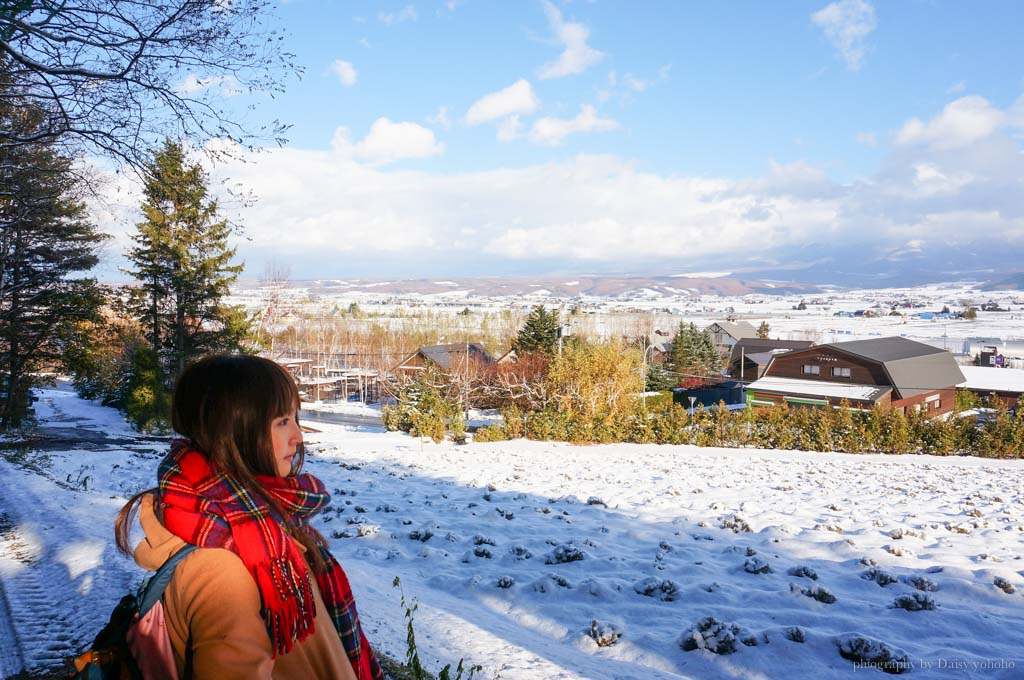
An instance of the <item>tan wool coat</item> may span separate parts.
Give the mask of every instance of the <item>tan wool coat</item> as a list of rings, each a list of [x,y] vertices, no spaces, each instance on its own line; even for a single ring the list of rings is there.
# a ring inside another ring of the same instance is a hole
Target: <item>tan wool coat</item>
[[[192,678],[224,680],[247,679],[356,680],[356,676],[314,581],[316,615],[314,632],[296,645],[290,653],[273,658],[270,639],[260,614],[261,602],[256,583],[238,556],[227,549],[198,548],[178,564],[163,597],[167,626],[179,677],[184,677],[186,651],[191,650]],[[186,543],[161,524],[154,510],[154,500],[151,495],[143,498],[139,514],[145,537],[134,550],[135,562],[153,572]]]

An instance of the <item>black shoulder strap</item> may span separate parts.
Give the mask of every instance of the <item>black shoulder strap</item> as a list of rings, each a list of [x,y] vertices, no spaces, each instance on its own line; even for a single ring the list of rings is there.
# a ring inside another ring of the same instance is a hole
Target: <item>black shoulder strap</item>
[[[138,613],[140,618],[146,615],[149,611],[162,596],[173,575],[175,568],[182,559],[196,549],[195,545],[187,544],[169,558],[150,579],[147,583],[140,597]]]

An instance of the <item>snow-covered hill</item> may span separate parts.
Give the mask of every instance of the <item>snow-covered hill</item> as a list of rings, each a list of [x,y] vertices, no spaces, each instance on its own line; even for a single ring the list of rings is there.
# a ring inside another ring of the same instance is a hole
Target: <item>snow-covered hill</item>
[[[399,575],[407,597],[419,599],[416,628],[422,654],[429,665],[461,658],[484,665],[484,678],[816,678],[871,673],[846,658],[890,651],[890,667],[907,669],[915,677],[1019,678],[1024,668],[1024,462],[958,458],[898,457],[636,445],[577,446],[521,441],[459,446],[424,442],[402,435],[316,424],[319,433],[308,435],[308,469],[323,479],[335,497],[318,523],[352,580],[368,634],[374,643],[399,658],[404,652],[404,620],[392,579]],[[130,561],[113,553],[110,525],[127,495],[152,485],[162,444],[134,438],[115,414],[63,392],[46,391],[39,416],[103,432],[114,439],[73,450],[6,452],[0,501],[3,545],[0,573],[19,641],[15,651],[29,668],[44,668],[86,641],[130,583],[141,576]]]

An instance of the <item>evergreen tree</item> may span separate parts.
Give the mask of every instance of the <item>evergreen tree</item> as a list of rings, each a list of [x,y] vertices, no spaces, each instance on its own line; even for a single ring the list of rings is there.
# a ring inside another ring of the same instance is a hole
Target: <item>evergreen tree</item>
[[[558,345],[558,333],[559,323],[557,310],[547,311],[543,305],[538,305],[533,308],[527,317],[523,327],[513,341],[513,349],[519,354],[538,351],[550,354],[554,353]]]
[[[718,374],[722,364],[722,358],[709,332],[698,330],[694,323],[681,322],[672,342],[669,357],[670,367],[682,384],[701,384],[706,377]]]
[[[97,263],[97,248],[106,237],[87,219],[85,207],[81,200],[81,178],[75,174],[71,160],[55,153],[52,143],[26,143],[6,149],[0,174],[0,428],[18,427],[29,412],[31,388],[40,382],[39,371],[63,369],[62,343],[77,321],[95,317],[101,298],[94,279],[81,277]],[[46,117],[31,102],[4,96],[0,100],[0,126],[30,137]]]
[[[143,284],[133,307],[145,330],[146,337],[171,383],[191,359],[210,352],[240,350],[249,334],[251,321],[239,307],[225,306],[222,301],[244,266],[231,263],[237,249],[227,246],[232,230],[227,221],[219,218],[217,202],[208,195],[206,175],[199,165],[188,163],[181,145],[168,139],[147,166],[142,209],[144,220],[136,225],[135,244],[126,255],[135,268],[128,271]]]
[[[770,327],[767,321],[762,321],[758,328],[756,332],[757,338],[762,339],[769,339]]]

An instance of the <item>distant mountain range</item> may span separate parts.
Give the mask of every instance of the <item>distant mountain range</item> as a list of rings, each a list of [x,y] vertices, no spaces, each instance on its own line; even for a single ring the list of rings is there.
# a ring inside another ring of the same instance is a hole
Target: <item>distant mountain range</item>
[[[570,298],[584,295],[642,301],[710,294],[726,296],[737,296],[751,294],[809,294],[820,293],[822,289],[816,285],[803,283],[782,283],[724,276],[626,276],[591,275],[587,276],[477,277],[448,280],[424,279],[383,281],[357,280],[324,280],[295,282],[321,294],[347,292],[360,292],[395,295],[426,294],[455,296],[469,294],[475,297],[521,297],[527,300],[553,297]]]
[[[983,290],[1024,290],[1024,248],[1010,244],[981,241],[965,244],[927,243],[917,240],[901,245],[883,242],[814,244],[760,251],[751,249],[736,255],[696,259],[691,261],[667,260],[639,263],[618,263],[616,272],[607,265],[588,272],[520,273],[509,276],[443,276],[408,279],[322,279],[292,282],[321,293],[355,291],[394,295],[415,294],[436,294],[538,298],[549,297],[570,298],[581,295],[638,300],[648,300],[706,294],[729,296],[747,295],[818,294],[833,288],[891,288],[959,281],[981,282]]]

